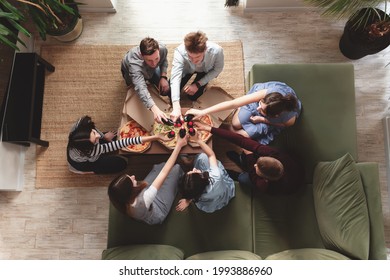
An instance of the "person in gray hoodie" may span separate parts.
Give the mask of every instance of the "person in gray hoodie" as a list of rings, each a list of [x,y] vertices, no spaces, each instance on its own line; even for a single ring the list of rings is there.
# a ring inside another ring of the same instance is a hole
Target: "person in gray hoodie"
[[[148,84],[153,85],[158,89],[160,94],[164,96],[170,95],[170,88],[167,75],[168,62],[167,57],[168,51],[165,45],[158,42],[154,38],[145,37],[140,43],[140,45],[133,48],[126,53],[121,63],[121,72],[127,86],[133,86],[136,92],[147,109],[151,110],[154,115],[154,119],[160,124],[164,118],[166,121],[166,116],[162,110],[155,104],[148,89]]]

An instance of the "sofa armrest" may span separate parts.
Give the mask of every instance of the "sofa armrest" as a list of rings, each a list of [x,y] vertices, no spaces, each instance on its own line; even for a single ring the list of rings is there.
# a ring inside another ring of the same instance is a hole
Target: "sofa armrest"
[[[367,162],[357,163],[357,164],[362,180],[367,203],[368,213],[370,221],[370,238],[369,259],[387,259],[384,232],[383,216],[382,207],[378,165],[377,163]]]

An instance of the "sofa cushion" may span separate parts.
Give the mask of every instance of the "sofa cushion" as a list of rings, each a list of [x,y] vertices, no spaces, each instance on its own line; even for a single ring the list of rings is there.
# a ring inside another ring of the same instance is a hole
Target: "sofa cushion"
[[[287,250],[277,253],[271,255],[266,258],[266,260],[350,260],[347,257],[337,252],[331,250],[316,248],[306,248],[302,249],[295,249]]]
[[[195,254],[187,258],[187,260],[260,260],[263,259],[259,256],[253,253],[248,251],[238,250],[222,250],[220,251],[213,251]]]
[[[202,252],[224,250],[242,250],[251,251],[253,247],[253,237],[251,207],[251,190],[248,188],[240,188],[237,182],[236,189],[236,196],[231,200],[227,206],[211,214],[201,211],[192,203],[186,211],[181,212],[174,210],[181,196],[178,194],[171,210],[165,221],[161,224],[151,226],[124,215],[118,211],[111,204],[109,214],[109,228],[107,246],[109,248],[125,245],[138,244],[161,244],[170,245],[182,249],[187,257]]]
[[[102,254],[102,259],[107,260],[182,260],[184,257],[184,252],[181,250],[175,247],[167,245],[157,245],[150,244],[146,245],[140,245],[120,246],[104,250]]]
[[[320,231],[325,247],[343,254],[351,258],[362,259],[368,259],[369,247],[369,222],[367,206],[365,195],[359,171],[351,155],[346,153],[343,157],[331,162],[321,162],[316,166],[313,177],[313,192],[316,215]]]

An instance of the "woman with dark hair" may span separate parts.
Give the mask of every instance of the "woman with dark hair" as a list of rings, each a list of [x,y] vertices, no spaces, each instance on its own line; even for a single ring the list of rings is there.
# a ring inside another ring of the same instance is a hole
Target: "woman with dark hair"
[[[165,220],[170,210],[176,195],[180,179],[184,173],[180,166],[175,163],[180,151],[187,143],[187,137],[181,138],[178,135],[177,144],[171,154],[167,162],[156,164],[143,181],[138,182],[134,175],[130,176],[126,174],[121,175],[112,181],[108,188],[108,192],[109,198],[114,207],[124,214],[133,218],[151,225],[160,224]]]
[[[232,120],[232,130],[244,136],[255,140],[264,145],[268,145],[284,128],[293,125],[300,114],[302,107],[301,103],[293,89],[284,83],[271,81],[273,82],[260,83],[254,84],[247,94],[232,100],[223,102],[202,110],[192,109],[188,110],[185,114],[194,114],[196,119],[203,115],[230,109],[237,109]]]
[[[197,208],[205,212],[211,213],[222,208],[228,204],[231,199],[235,196],[235,185],[233,180],[229,176],[224,167],[219,160],[217,160],[214,152],[205,142],[198,137],[198,133],[197,133],[190,139],[195,142],[201,147],[204,152],[196,156],[194,160],[194,168],[183,176],[179,186],[183,198],[179,200],[179,202],[176,208],[177,211],[183,211],[189,206],[191,202],[194,202]]]
[[[82,116],[73,126],[69,135],[67,149],[67,159],[70,171],[81,174],[91,173],[100,174],[116,173],[124,170],[127,166],[127,159],[123,156],[111,154],[113,152],[130,145],[141,144],[146,142],[158,140],[166,141],[170,139],[166,135],[162,134],[150,136],[140,136],[132,138],[125,138],[120,140],[116,140],[116,132],[112,132],[102,133],[96,128],[94,123],[89,116]]]

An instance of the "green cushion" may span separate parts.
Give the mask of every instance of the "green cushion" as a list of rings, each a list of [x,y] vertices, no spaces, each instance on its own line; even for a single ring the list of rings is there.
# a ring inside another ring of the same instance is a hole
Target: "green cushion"
[[[312,188],[309,184],[302,193],[285,196],[273,196],[265,194],[256,195],[252,201],[255,245],[254,252],[262,257],[263,259],[272,254],[280,252],[285,250],[297,248],[324,248],[323,242],[320,234],[314,208]]]
[[[316,166],[313,177],[313,192],[316,215],[321,235],[324,242],[325,248],[339,252],[351,258],[364,259],[368,259],[369,251],[369,220],[366,199],[359,171],[351,155],[347,154],[342,157],[332,162],[321,162]]]
[[[261,257],[253,253],[248,251],[238,250],[225,250],[221,251],[213,251],[195,254],[187,258],[187,260],[261,260]]]
[[[265,260],[350,260],[346,256],[331,250],[315,248],[306,248],[304,249],[297,249],[287,250],[268,256]]]
[[[368,208],[368,212],[370,220],[370,248],[369,259],[379,259],[386,260],[387,258],[386,247],[384,233],[384,225],[382,207],[381,189],[379,178],[379,167],[378,163],[370,162],[366,162],[362,163],[357,163],[357,168],[359,169],[363,184]]]
[[[104,250],[102,254],[102,259],[107,260],[181,260],[185,257],[183,251],[175,247],[167,245],[131,245],[129,246],[120,246]]]

